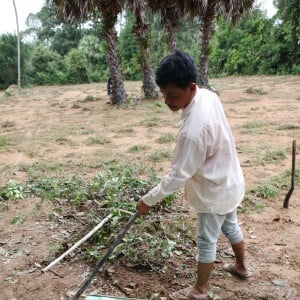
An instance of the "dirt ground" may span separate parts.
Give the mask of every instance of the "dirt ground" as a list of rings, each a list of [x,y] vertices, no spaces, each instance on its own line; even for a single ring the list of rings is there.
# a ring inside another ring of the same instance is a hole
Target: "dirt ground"
[[[16,95],[5,96],[4,92],[0,92],[0,188],[12,180],[21,184],[37,173],[44,176],[59,174],[70,175],[79,174],[87,178],[95,176],[103,162],[115,159],[145,163],[151,153],[155,153],[162,148],[172,149],[173,144],[160,144],[156,140],[165,133],[176,134],[180,114],[171,112],[157,100],[139,101],[141,83],[126,82],[130,103],[125,109],[109,106],[104,84],[76,85],[72,86],[34,87]],[[296,76],[279,76],[275,77],[234,77],[211,80],[213,86],[217,88],[233,131],[248,190],[271,176],[279,175],[291,169],[291,152],[293,139],[300,143],[300,78]],[[215,267],[210,280],[210,299],[300,299],[300,230],[300,188],[298,183],[293,192],[288,209],[283,209],[282,204],[289,187],[282,188],[275,198],[260,199],[251,209],[241,209],[239,217],[245,238],[247,264],[254,275],[247,280],[240,280],[223,272],[222,265],[234,260],[231,249],[224,238],[220,237]],[[69,299],[85,279],[91,267],[76,258],[76,254],[56,265],[52,272],[42,273],[41,269],[53,259],[53,251],[68,235],[69,221],[63,217],[59,223],[52,220],[53,203],[32,197],[22,200],[0,202],[0,300]],[[166,263],[169,272],[157,272],[121,265],[99,273],[85,294],[100,294],[145,299],[166,299],[169,292],[191,284],[195,278],[194,259],[172,256]],[[154,167],[161,176],[168,170],[168,160],[152,163]],[[144,151],[133,153],[128,150],[135,145],[147,145]],[[195,213],[185,212],[187,220],[195,218]],[[185,206],[183,198],[179,197],[178,202]],[[91,142],[97,138],[99,143]],[[300,166],[298,157],[296,167]]]

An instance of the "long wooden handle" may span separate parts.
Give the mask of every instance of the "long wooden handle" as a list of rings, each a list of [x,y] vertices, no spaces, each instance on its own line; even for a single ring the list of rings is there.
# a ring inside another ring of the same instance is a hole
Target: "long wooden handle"
[[[80,296],[87,287],[88,287],[92,280],[104,264],[115,248],[122,240],[128,230],[138,217],[137,213],[134,213],[131,217],[127,224],[124,226],[116,237],[112,244],[105,255],[103,257],[98,263],[97,265],[87,279],[80,288],[77,292],[73,299],[78,300]]]

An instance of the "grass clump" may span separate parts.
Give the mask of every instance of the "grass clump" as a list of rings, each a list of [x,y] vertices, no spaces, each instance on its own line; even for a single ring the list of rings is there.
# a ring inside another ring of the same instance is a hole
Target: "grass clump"
[[[226,103],[246,103],[259,101],[259,99],[249,98],[242,98],[244,97],[237,99],[235,100],[229,101]]]
[[[266,92],[261,88],[248,87],[245,91],[245,92],[249,94],[262,95],[267,94],[267,92]]]
[[[6,121],[2,123],[1,122],[1,127],[4,128],[11,128],[16,126],[16,122],[12,121]]]
[[[91,102],[97,101],[102,99],[101,98],[93,96],[94,95],[90,95],[86,96],[83,100],[79,101],[82,103]]]
[[[0,149],[5,147],[15,145],[15,143],[12,139],[5,136],[0,136]]]
[[[124,128],[118,129],[119,134],[120,133],[133,133],[134,132],[134,128],[129,126]]]
[[[262,129],[264,125],[263,122],[259,121],[252,121],[240,126],[240,132],[243,134],[256,134]]]
[[[129,153],[137,153],[142,152],[150,148],[148,145],[135,145],[131,146],[128,150]]]
[[[156,141],[160,144],[166,143],[170,143],[175,141],[175,137],[174,134],[168,133],[161,135]]]
[[[160,149],[155,151],[149,155],[149,161],[154,162],[160,162],[164,161],[169,160],[172,158],[172,151],[168,149]]]
[[[273,150],[267,149],[264,151],[259,155],[258,154],[257,160],[256,158],[257,163],[261,164],[268,163],[272,163],[281,161],[287,157],[286,151],[283,149],[277,149]]]
[[[285,125],[281,125],[276,128],[278,130],[295,130],[300,129],[300,124],[283,124]]]
[[[255,186],[251,188],[250,192],[256,196],[257,197],[265,199],[269,198],[273,198],[278,195],[279,189],[279,187],[274,178],[270,178],[268,179],[263,181],[259,183]]]
[[[247,191],[247,192],[242,203],[241,204],[238,208],[238,210],[242,213],[248,213],[254,211],[258,213],[262,212],[265,207],[265,205],[262,200],[256,197],[249,191]]]
[[[110,143],[111,143],[111,139],[108,138],[104,136],[100,136],[98,137],[91,137],[87,139],[87,144],[89,145],[93,145],[97,144],[104,145]]]
[[[147,127],[153,128],[151,127],[157,127],[161,125],[161,120],[159,118],[155,117],[151,117],[151,118],[144,119],[144,120],[140,122],[140,125]]]
[[[4,92],[4,97],[8,97],[21,95],[25,94],[25,89],[20,88],[16,85],[10,85]]]
[[[291,171],[287,171],[279,175],[271,176],[260,182],[249,190],[255,196],[259,198],[265,199],[272,198],[278,196],[280,190],[288,188],[290,186],[291,178]],[[295,177],[295,181],[298,183],[300,182],[300,172],[299,167],[296,171]]]
[[[21,224],[23,223],[25,218],[24,217],[22,214],[18,214],[12,219],[11,224],[16,224],[14,225]]]

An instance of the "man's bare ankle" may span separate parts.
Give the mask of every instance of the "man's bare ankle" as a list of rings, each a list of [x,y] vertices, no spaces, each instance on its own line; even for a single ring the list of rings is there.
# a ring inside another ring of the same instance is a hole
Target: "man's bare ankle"
[[[193,287],[193,288],[195,291],[196,292],[200,294],[207,294],[208,292],[208,286],[206,285],[195,284]]]

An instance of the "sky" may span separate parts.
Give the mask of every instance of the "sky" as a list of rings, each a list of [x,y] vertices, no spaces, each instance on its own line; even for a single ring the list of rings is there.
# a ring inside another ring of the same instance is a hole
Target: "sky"
[[[17,33],[16,25],[16,21],[13,3],[13,0],[0,0],[0,34],[11,33]],[[30,13],[37,13],[41,8],[46,0],[15,0],[16,5],[18,14],[19,24],[19,28],[21,32],[26,29],[25,21]],[[273,0],[258,0],[257,2],[261,3],[262,7],[267,10],[267,15],[270,17],[275,13],[275,9],[273,5]]]

